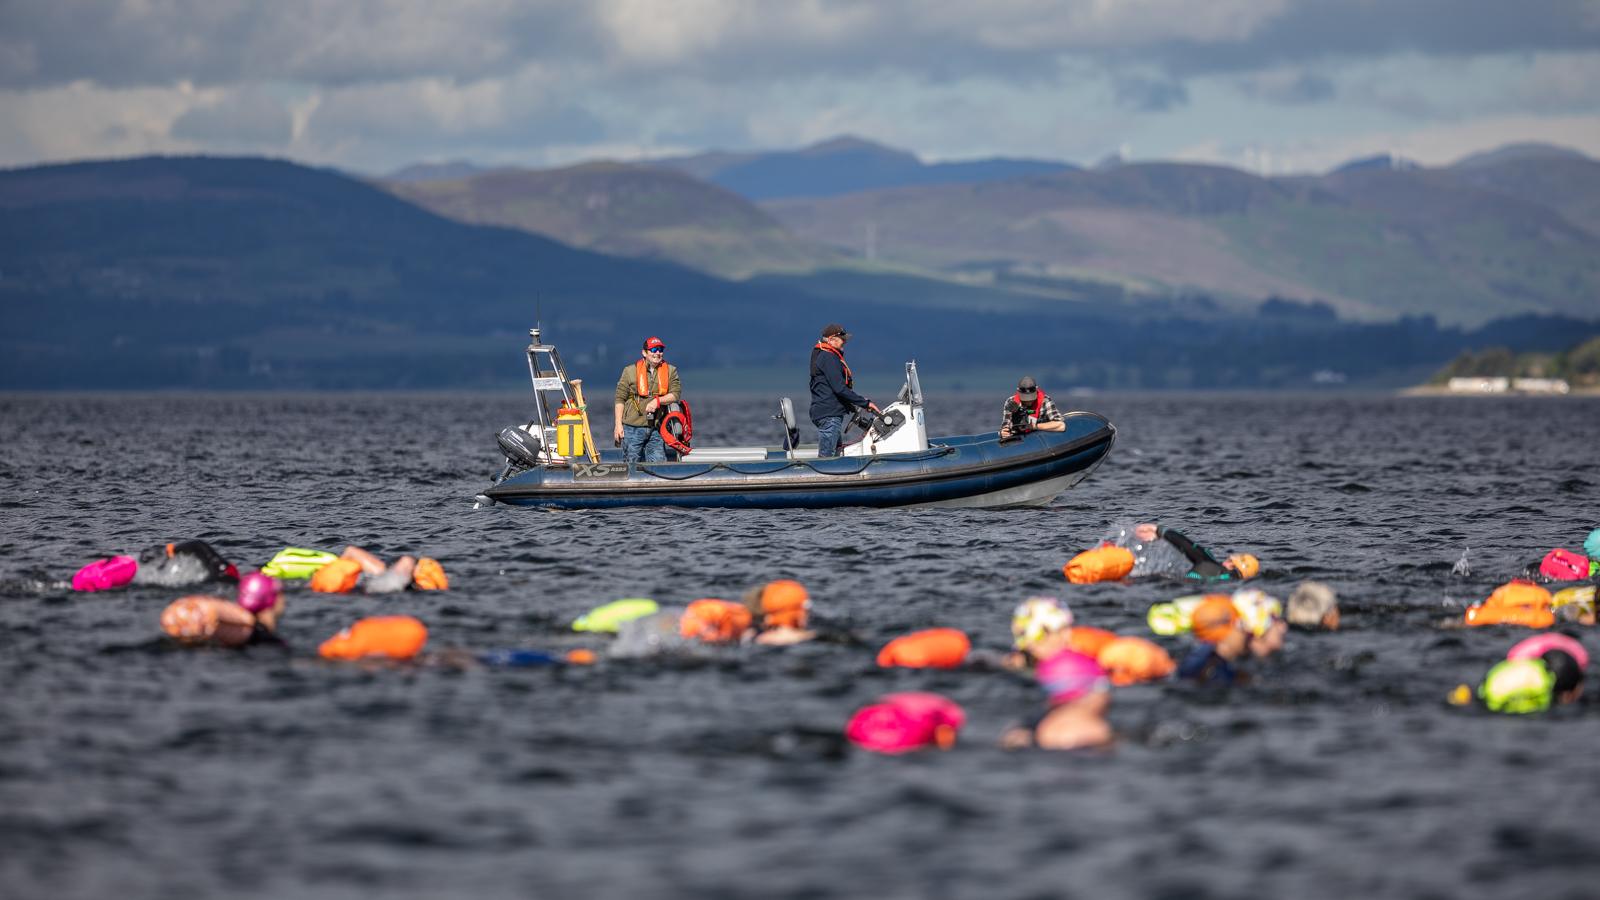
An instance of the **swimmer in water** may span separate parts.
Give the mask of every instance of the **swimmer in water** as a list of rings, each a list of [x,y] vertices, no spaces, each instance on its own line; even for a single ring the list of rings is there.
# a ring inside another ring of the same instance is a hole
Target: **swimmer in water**
[[[1231,598],[1223,595],[1209,595],[1195,609],[1191,617],[1191,632],[1198,643],[1177,669],[1177,677],[1205,684],[1231,685],[1239,679],[1238,664],[1250,651],[1250,636],[1243,626],[1241,617]]]
[[[1231,599],[1240,616],[1240,623],[1248,637],[1248,647],[1252,657],[1263,658],[1273,655],[1283,648],[1289,624],[1284,620],[1282,602],[1258,589],[1247,588],[1235,592]]]
[[[232,647],[256,643],[283,643],[276,634],[278,620],[284,608],[281,592],[275,580],[259,572],[241,578],[236,603],[213,596],[186,596],[174,601],[163,611],[160,621],[164,632],[181,643],[189,646],[209,644]]]
[[[1092,657],[1066,650],[1038,664],[1037,676],[1040,686],[1047,692],[1049,709],[1035,720],[1023,726],[1010,729],[1001,737],[1001,746],[1009,750],[1034,746],[1042,749],[1065,750],[1103,746],[1111,742],[1113,733],[1105,717],[1110,704],[1110,682],[1106,672]]]
[[[1049,597],[1034,597],[1023,601],[1015,609],[1011,625],[1015,650],[1000,662],[1003,667],[1015,670],[1026,670],[1063,651],[1070,650],[1095,658],[1105,646],[1116,640],[1116,635],[1107,630],[1075,624],[1073,613],[1063,601]]]
[[[1136,565],[1132,574],[1136,576],[1152,574],[1180,574],[1186,578],[1202,580],[1244,580],[1254,577],[1260,570],[1259,560],[1251,554],[1243,553],[1232,555],[1220,562],[1206,549],[1196,544],[1179,531],[1152,523],[1141,523],[1133,528],[1131,549],[1138,555],[1142,549],[1153,548],[1147,556],[1154,557],[1144,566]],[[1161,546],[1154,543],[1160,540],[1180,554],[1188,567],[1186,572],[1169,573],[1170,565],[1161,562],[1155,550]],[[1129,536],[1123,535],[1122,540],[1127,541]]]
[[[1478,688],[1477,696],[1490,711],[1511,714],[1543,712],[1553,705],[1574,703],[1583,692],[1583,672],[1588,662],[1587,650],[1573,636],[1558,632],[1546,632],[1521,641],[1509,651],[1506,659],[1491,668]],[[1464,693],[1464,686],[1456,690]]]
[[[783,646],[814,640],[817,636],[816,632],[807,628],[811,603],[807,589],[795,580],[781,579],[764,584],[746,593],[743,598],[744,605],[754,614],[760,616],[761,630],[754,637],[755,643],[772,646]]]
[[[1338,630],[1340,622],[1340,613],[1336,594],[1329,586],[1315,581],[1306,581],[1299,584],[1290,595],[1287,604],[1287,622],[1294,627],[1307,630]]]
[[[239,577],[237,568],[203,540],[186,540],[148,548],[140,553],[138,569],[134,579],[135,583],[177,587],[196,585],[212,581],[237,581]]]

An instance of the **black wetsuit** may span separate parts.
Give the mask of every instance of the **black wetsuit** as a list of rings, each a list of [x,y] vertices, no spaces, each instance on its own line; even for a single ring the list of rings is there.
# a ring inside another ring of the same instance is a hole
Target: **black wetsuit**
[[[1196,544],[1180,532],[1163,526],[1157,529],[1158,537],[1164,540],[1177,549],[1191,563],[1191,568],[1184,577],[1199,579],[1228,579],[1233,577],[1233,573],[1216,560],[1206,549]]]
[[[215,580],[238,581],[238,569],[207,543],[201,540],[187,540],[148,548],[140,554],[140,566],[153,568],[178,565],[181,560],[194,559],[200,563],[203,571],[201,582]]]

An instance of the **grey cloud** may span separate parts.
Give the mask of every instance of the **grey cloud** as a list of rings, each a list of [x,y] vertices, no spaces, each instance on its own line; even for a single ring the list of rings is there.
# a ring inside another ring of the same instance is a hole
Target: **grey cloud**
[[[1491,0],[1392,0],[1370,3],[1341,0],[1299,0],[1241,41],[1204,43],[1175,41],[1137,51],[1139,55],[1157,60],[1175,74],[1238,72],[1269,66],[1333,59],[1378,58],[1398,53],[1452,56],[1546,50],[1584,50],[1600,48],[1600,23],[1591,0],[1548,0],[1530,5]]]
[[[602,141],[610,135],[606,125],[599,117],[583,107],[565,103],[549,103],[514,91],[496,97],[488,106],[472,108],[473,101],[434,98],[424,103],[407,87],[375,87],[332,93],[309,116],[303,139],[324,145],[353,142],[407,141],[426,148],[424,153],[446,151],[467,142],[483,149]],[[427,148],[428,140],[418,136],[434,136],[438,148]]]
[[[1292,72],[1286,73],[1269,72],[1259,73],[1240,79],[1239,88],[1246,96],[1283,104],[1309,104],[1333,99],[1337,93],[1334,81],[1322,75],[1306,72]]]
[[[464,79],[484,78],[515,70],[535,56],[590,55],[600,47],[587,18],[572,15],[569,3],[505,3],[494,0],[456,0],[448,5],[417,0],[272,0],[169,0],[158,4],[135,0],[9,0],[0,14],[0,87],[41,87],[86,79],[108,87],[163,85],[183,81],[204,85],[259,81],[291,81],[328,86],[431,75]]]
[[[211,145],[227,145],[276,148],[288,144],[293,134],[293,119],[283,104],[259,91],[245,90],[230,95],[221,102],[189,109],[173,123],[170,133],[173,138]]]
[[[1142,112],[1162,112],[1188,103],[1188,94],[1182,83],[1165,79],[1154,79],[1137,76],[1123,76],[1115,79],[1113,83],[1114,98],[1119,106]]]
[[[884,0],[876,4],[741,2],[697,8],[707,20],[684,23],[650,5],[618,6],[598,0],[455,0],[447,4],[421,0],[0,0],[0,86],[34,87],[87,79],[106,86],[163,85],[185,80],[204,85],[273,81],[329,86],[436,78],[471,81],[505,76],[528,65],[609,64],[614,79],[646,79],[653,70],[716,81],[893,73],[934,82],[980,75],[1014,82],[1052,77],[1063,58],[1088,58],[1114,67],[1156,67],[1172,75],[1242,71],[1327,58],[1376,57],[1398,52],[1464,55],[1507,51],[1581,49],[1600,47],[1600,19],[1591,0],[1548,0],[1530,5],[1494,0],[1258,0],[1235,0],[1229,8],[1238,27],[1220,28],[1214,16],[1180,17],[1153,5],[1142,27],[1133,12],[1108,13],[1085,0],[1006,0],[977,4]],[[683,44],[679,51],[651,55],[660,31]]]

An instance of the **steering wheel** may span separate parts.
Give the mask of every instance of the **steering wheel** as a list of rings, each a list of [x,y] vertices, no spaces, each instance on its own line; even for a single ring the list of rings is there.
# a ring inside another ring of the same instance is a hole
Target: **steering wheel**
[[[869,409],[857,409],[848,417],[840,436],[840,447],[845,446],[850,443],[858,442],[865,437],[877,415]],[[861,435],[854,441],[847,441],[846,438],[850,436],[852,427],[861,429]]]

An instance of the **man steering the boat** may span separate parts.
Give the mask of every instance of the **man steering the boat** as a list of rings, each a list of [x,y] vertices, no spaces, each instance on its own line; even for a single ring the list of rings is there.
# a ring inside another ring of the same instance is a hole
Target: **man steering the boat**
[[[658,428],[659,414],[665,406],[681,399],[681,380],[678,368],[664,361],[665,345],[659,337],[652,336],[645,341],[641,350],[641,358],[622,370],[615,392],[614,438],[623,448],[625,462],[666,462],[665,442]]]
[[[1003,419],[999,434],[1002,440],[1018,437],[1030,431],[1065,431],[1065,422],[1055,403],[1038,387],[1034,377],[1025,376],[1019,381],[1017,392],[1005,402],[1003,409]]]
[[[881,412],[874,403],[853,390],[853,376],[845,361],[843,348],[851,336],[840,324],[831,323],[822,328],[821,339],[812,349],[810,360],[810,417],[818,431],[818,459],[840,456],[840,442],[846,417],[854,410],[866,408],[875,413]]]

